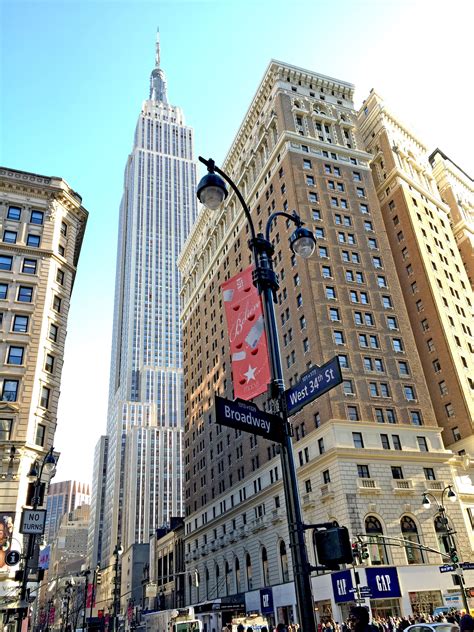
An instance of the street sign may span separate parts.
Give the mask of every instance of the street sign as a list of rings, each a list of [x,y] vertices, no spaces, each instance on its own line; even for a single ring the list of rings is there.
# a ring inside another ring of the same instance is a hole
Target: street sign
[[[463,570],[470,570],[474,569],[474,562],[464,562],[460,564],[460,565]]]
[[[5,561],[8,566],[14,566],[18,564],[20,560],[21,556],[19,551],[14,550],[12,550],[7,553],[5,557]]]
[[[319,397],[342,382],[342,375],[339,362],[337,355],[322,366],[314,366],[304,373],[298,383],[285,391],[288,414],[293,415],[300,410],[307,404]]]
[[[455,570],[455,566],[451,564],[446,564],[444,565],[439,567],[439,570],[441,573],[452,572]]]
[[[20,534],[36,534],[43,535],[45,528],[46,510],[37,510],[23,509],[21,520],[20,529]]]
[[[282,443],[284,438],[282,420],[279,416],[270,414],[259,410],[255,404],[239,399],[233,401],[215,395],[216,417],[216,422],[223,425],[262,436],[272,441]]]

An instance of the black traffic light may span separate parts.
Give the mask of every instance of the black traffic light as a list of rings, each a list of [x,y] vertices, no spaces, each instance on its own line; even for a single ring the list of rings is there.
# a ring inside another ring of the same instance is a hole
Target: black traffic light
[[[363,543],[365,542],[361,543],[361,556],[362,560],[365,560],[369,558],[370,556],[368,549],[368,543]]]
[[[459,563],[459,557],[456,549],[455,548],[451,548],[450,551],[450,558],[452,563],[455,564]]]
[[[353,561],[353,552],[348,531],[346,527],[334,527],[323,530],[315,530],[314,536],[318,559],[319,563],[329,569],[333,570],[337,570],[340,564],[351,564]]]
[[[101,571],[96,571],[96,585],[97,585],[101,584],[102,576],[102,575]]]
[[[359,546],[359,542],[354,542],[353,541],[352,546],[353,563],[356,564],[360,563],[361,555],[360,549]]]

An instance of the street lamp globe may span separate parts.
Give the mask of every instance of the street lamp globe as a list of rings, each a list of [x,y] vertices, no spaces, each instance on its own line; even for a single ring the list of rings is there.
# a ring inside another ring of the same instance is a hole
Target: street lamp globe
[[[44,470],[45,470],[47,474],[53,474],[51,473],[55,470],[56,464],[56,460],[53,454],[51,449],[46,456],[44,462]]]
[[[205,175],[200,181],[197,190],[197,197],[202,204],[211,210],[217,210],[222,203],[226,198],[228,194],[227,188],[224,180],[217,174],[212,172]]]
[[[447,498],[452,502],[455,502],[457,499],[457,497],[455,492],[450,486],[447,494]]]
[[[423,494],[422,504],[425,509],[429,509],[431,505],[431,503],[429,499],[426,494]]]
[[[38,462],[34,461],[31,465],[29,470],[27,476],[30,482],[34,482],[37,478],[39,474],[38,466]]]
[[[293,253],[305,259],[309,258],[314,252],[316,244],[315,239],[311,231],[299,225],[290,237],[290,246]]]

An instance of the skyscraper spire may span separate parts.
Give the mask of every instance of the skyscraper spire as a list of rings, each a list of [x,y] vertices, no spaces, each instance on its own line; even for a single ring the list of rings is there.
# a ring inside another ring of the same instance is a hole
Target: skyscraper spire
[[[160,38],[159,29],[157,29],[156,39],[155,60],[155,67],[151,73],[150,82],[150,99],[167,103],[167,91],[166,80],[164,72],[160,67]]]

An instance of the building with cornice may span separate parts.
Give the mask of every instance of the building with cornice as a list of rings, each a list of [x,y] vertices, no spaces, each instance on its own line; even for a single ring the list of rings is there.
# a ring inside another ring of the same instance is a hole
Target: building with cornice
[[[107,562],[119,540],[126,549],[135,543],[146,543],[154,531],[182,512],[182,491],[183,381],[180,315],[180,278],[176,264],[177,256],[197,215],[195,164],[193,160],[193,130],[185,124],[181,109],[168,103],[165,75],[160,66],[160,46],[157,38],[155,67],[151,73],[149,98],[144,101],[137,123],[133,146],[125,167],[124,190],[120,211],[107,430],[108,448],[102,554],[102,561]]]
[[[291,416],[294,449],[304,521],[309,525],[334,520],[348,527],[351,537],[369,542],[369,560],[359,568],[361,582],[375,585],[370,604],[374,615],[423,613],[447,601],[460,606],[459,594],[450,576],[438,572],[443,555],[418,549],[418,543],[446,553],[446,544],[435,510],[422,508],[423,493],[446,500],[445,487],[464,481],[463,493],[472,500],[474,492],[465,461],[444,446],[417,348],[371,170],[372,157],[360,132],[351,84],[281,62],[271,61],[221,168],[237,183],[249,206],[257,232],[264,232],[267,219],[274,210],[296,211],[318,239],[313,258],[298,262],[287,244],[293,227],[281,220],[273,226],[274,262],[280,281],[277,310],[286,387],[295,385],[307,369],[339,356],[344,382]],[[215,394],[233,400],[231,365],[220,285],[251,263],[245,214],[232,191],[221,209],[214,212],[203,208],[181,254],[185,388],[184,496],[185,508],[186,604],[192,604],[208,630],[217,629],[238,615],[253,612],[265,614],[272,624],[292,621],[297,614],[278,444],[219,424],[214,407]],[[332,583],[338,576],[325,573],[311,577],[318,620],[328,616],[342,622],[354,598],[346,573],[343,583]],[[459,549],[468,560],[472,551],[462,506],[457,502],[449,506],[449,517],[457,531]],[[318,562],[310,530],[306,532],[310,563]],[[254,400],[261,409],[271,409],[267,394]],[[465,573],[467,584],[474,579]]]
[[[14,600],[16,593],[11,589],[19,585],[12,580],[16,567],[7,567],[4,554],[10,549],[24,548],[23,537],[19,533],[22,508],[27,501],[28,491],[27,473],[35,460],[42,461],[54,443],[70,299],[88,215],[81,198],[64,180],[2,167],[0,173],[0,326],[2,332],[0,372],[0,524],[3,528],[0,558],[0,603],[6,603],[7,597]],[[5,541],[5,524],[9,535]],[[13,524],[13,532],[8,531]]]
[[[375,186],[396,268],[438,424],[443,427],[444,444],[461,455],[474,455],[474,295],[472,289],[473,249],[473,193],[472,180],[438,150],[430,156],[424,144],[394,116],[373,90],[358,113],[359,125],[366,148],[372,155],[371,167]]]

